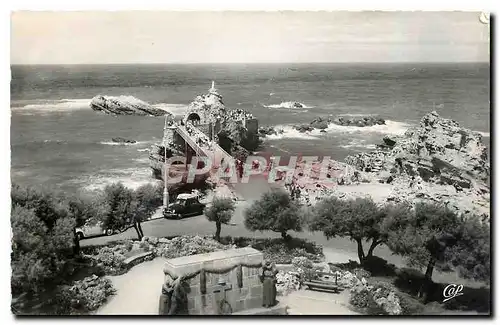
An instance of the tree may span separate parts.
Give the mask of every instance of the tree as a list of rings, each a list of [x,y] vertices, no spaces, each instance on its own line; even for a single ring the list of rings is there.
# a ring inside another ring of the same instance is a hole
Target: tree
[[[141,222],[147,220],[163,203],[163,189],[161,186],[157,186],[149,184],[147,184],[137,188],[134,192],[134,199],[133,206],[135,209],[133,217],[133,223],[136,230],[140,240],[144,236],[141,225]]]
[[[71,262],[75,224],[75,220],[68,212],[68,207],[64,204],[64,200],[47,191],[43,191],[33,188],[23,188],[13,184],[11,194],[12,198],[11,221],[13,237],[12,242],[11,262],[12,266],[12,290],[14,297],[23,294],[36,295],[44,292],[55,283],[59,283],[65,275],[66,268]]]
[[[456,254],[458,248],[462,248],[476,241],[475,225],[458,216],[444,205],[432,203],[416,203],[414,213],[407,215],[393,215],[385,220],[383,225],[388,235],[387,245],[395,253],[407,258],[410,266],[425,267],[425,279],[419,290],[418,296],[426,301],[429,286],[432,282],[432,276],[434,268],[440,268],[446,265],[456,257],[455,264],[461,260]]]
[[[97,198],[84,195],[80,194],[81,195],[72,197],[67,200],[69,214],[75,219],[75,227],[82,227],[86,224],[86,222],[93,219],[98,220],[103,219],[99,216],[101,216],[103,212],[102,205]],[[74,251],[75,255],[78,255],[80,250],[79,238],[76,232],[76,228],[74,230]]]
[[[477,216],[473,215],[462,219],[459,228],[456,245],[449,248],[445,253],[445,258],[458,272],[459,276],[468,279],[472,279],[478,281],[490,282],[491,253],[491,231],[489,222],[482,220]]]
[[[399,206],[388,206],[380,209],[375,202],[370,198],[359,198],[348,200],[341,200],[335,197],[330,197],[321,201],[314,207],[312,219],[309,225],[310,231],[321,231],[328,239],[336,237],[347,237],[357,243],[357,247],[359,262],[363,265],[366,260],[372,256],[375,248],[386,240],[386,234],[381,231],[380,223],[388,214],[404,212],[405,207]],[[366,255],[363,248],[363,241],[371,242],[370,246]]]
[[[104,210],[100,218],[103,229],[109,229],[117,231],[122,230],[134,222],[133,218],[137,209],[137,205],[134,199],[134,191],[125,187],[122,183],[114,183],[105,187],[101,200]],[[140,240],[142,237],[140,231],[136,228]]]
[[[220,238],[221,228],[222,224],[228,224],[230,221],[233,213],[235,209],[234,201],[230,198],[223,198],[215,197],[212,202],[211,206],[207,207],[204,212],[208,220],[216,223],[216,228],[215,239],[220,242]]]
[[[288,193],[280,189],[276,189],[266,193],[258,200],[253,202],[251,206],[244,211],[245,219],[244,223],[246,228],[252,231],[262,231],[269,230],[280,233],[283,239],[288,239],[287,231],[302,231],[302,226],[304,221],[301,215],[301,207],[297,202],[293,201]]]

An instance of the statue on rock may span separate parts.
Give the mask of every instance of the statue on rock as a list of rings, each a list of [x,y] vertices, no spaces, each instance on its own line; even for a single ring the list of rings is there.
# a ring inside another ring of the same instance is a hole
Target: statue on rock
[[[276,297],[277,293],[276,288],[276,279],[277,271],[273,263],[269,260],[264,263],[262,269],[262,273],[260,277],[261,281],[263,284],[263,301],[262,306],[268,308],[273,306],[277,304]]]

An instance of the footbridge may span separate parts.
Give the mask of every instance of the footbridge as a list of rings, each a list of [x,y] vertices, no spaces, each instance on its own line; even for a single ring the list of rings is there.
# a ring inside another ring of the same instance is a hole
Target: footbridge
[[[191,123],[188,122],[183,125],[178,123],[172,124],[169,128],[185,142],[186,150],[186,157],[187,159],[186,164],[191,163],[193,156],[208,158],[212,164],[212,171],[217,170],[223,161],[230,161],[234,158],[216,143],[216,141],[212,140],[204,133]]]

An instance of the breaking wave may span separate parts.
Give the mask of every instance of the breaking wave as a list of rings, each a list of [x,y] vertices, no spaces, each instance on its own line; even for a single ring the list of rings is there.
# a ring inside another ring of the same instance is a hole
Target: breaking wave
[[[132,146],[145,144],[152,143],[151,141],[138,141],[134,143],[112,142],[114,141],[103,141],[99,143],[104,145],[119,146]],[[137,151],[142,150],[144,149],[140,149]],[[149,149],[145,149],[143,150],[147,150]]]
[[[313,140],[318,139],[317,137],[312,135],[308,132],[300,132],[290,125],[285,125],[281,126],[275,126],[275,130],[279,131],[283,131],[280,133],[266,136],[266,139],[272,140],[289,139],[296,139]]]
[[[475,132],[480,134],[484,137],[490,137],[490,132],[476,131]]]
[[[54,112],[61,112],[85,109],[90,109],[90,105],[91,99],[63,99],[59,100],[50,100],[40,101],[37,103],[29,104],[21,106],[15,106],[11,108],[14,111],[31,111]]]
[[[159,109],[169,112],[174,115],[176,116],[180,116],[184,115],[187,111],[189,105],[179,104],[157,103],[159,104],[153,104],[152,106]]]
[[[313,108],[313,106],[308,106],[302,103],[298,102],[293,102],[289,101],[291,102],[283,102],[279,104],[267,105],[263,105],[264,107],[269,108],[275,108],[294,109],[298,109]]]
[[[149,168],[127,168],[123,169],[114,169],[110,170],[104,174],[100,174],[89,176],[85,179],[79,179],[86,184],[85,190],[90,191],[102,190],[108,185],[113,183],[120,182],[125,186],[132,189],[136,189],[143,185],[150,184],[154,184],[158,182],[151,177],[151,172]]]
[[[343,133],[376,133],[396,135],[403,135],[410,126],[409,124],[402,122],[387,120],[385,125],[376,125],[363,127],[351,126],[343,126],[331,123],[325,131],[328,133],[340,132]],[[319,133],[319,130],[314,130],[313,133]]]
[[[366,141],[367,140],[355,139],[346,144],[340,145],[339,147],[347,149],[352,149],[350,148],[357,149],[375,149],[378,147],[374,144],[367,144]]]

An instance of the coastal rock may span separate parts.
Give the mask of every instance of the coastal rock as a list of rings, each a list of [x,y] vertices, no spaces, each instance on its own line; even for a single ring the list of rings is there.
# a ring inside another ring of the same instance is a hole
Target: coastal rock
[[[264,127],[260,127],[258,131],[259,135],[264,136],[275,135],[283,133],[283,130],[279,129],[277,130],[274,128],[270,126],[262,126]]]
[[[132,96],[121,96],[115,97],[98,95],[91,100],[90,107],[95,111],[99,111],[108,114],[121,115],[158,116],[171,115],[170,113],[164,110],[156,108],[149,104]]]
[[[314,127],[308,124],[303,124],[301,125],[297,125],[293,127],[298,131],[302,133],[314,131]]]
[[[376,125],[383,125],[385,124],[385,120],[379,117],[369,116],[354,116],[348,117],[340,116],[333,120],[332,122],[338,125],[345,126],[351,126],[364,127]]]
[[[358,197],[363,197],[364,193],[358,193],[353,189],[345,193],[330,186],[332,182],[337,185],[360,185],[366,183],[373,185],[383,183],[385,194],[377,199],[385,201],[414,203],[424,201],[445,204],[456,213],[466,215],[473,214],[482,216],[484,220],[489,220],[490,195],[489,182],[489,164],[486,148],[482,143],[480,134],[461,127],[457,122],[440,117],[435,111],[424,116],[419,126],[406,131],[403,136],[393,137],[386,136],[383,140],[386,149],[352,155],[345,158],[345,163],[330,161],[326,173],[326,179],[320,179],[319,169],[322,163],[313,163],[312,177],[302,179],[300,176],[304,167],[299,162],[293,184],[300,189],[300,200],[309,204],[322,197],[334,195],[342,199]]]
[[[137,142],[134,140],[127,139],[120,137],[114,137],[113,139],[112,137],[112,142],[119,143],[134,144]]]
[[[327,128],[328,128],[328,124],[332,121],[329,119],[324,119],[320,117],[316,118],[310,122],[310,126],[317,129],[323,130]]]

